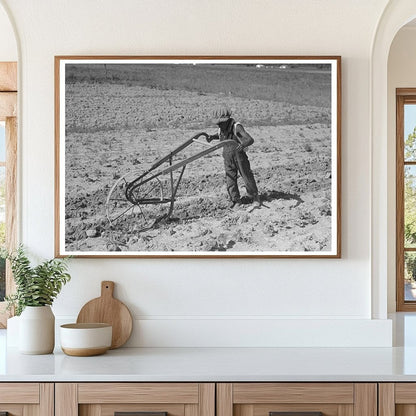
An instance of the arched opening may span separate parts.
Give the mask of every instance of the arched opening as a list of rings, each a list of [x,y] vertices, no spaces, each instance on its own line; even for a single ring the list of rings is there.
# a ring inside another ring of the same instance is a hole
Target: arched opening
[[[396,113],[395,100],[395,88],[389,80],[389,54],[395,38],[399,31],[416,17],[416,5],[413,0],[401,0],[388,4],[380,20],[374,40],[372,53],[371,72],[371,107],[372,121],[371,125],[372,147],[372,158],[371,162],[372,174],[372,234],[371,238],[372,268],[372,310],[373,318],[385,319],[388,312],[395,312],[396,240],[396,212],[395,183],[396,177],[395,166],[395,117]]]
[[[395,36],[392,42],[388,59],[388,95],[387,99],[388,109],[388,152],[387,169],[389,202],[396,199],[396,221],[389,219],[389,252],[396,251],[396,260],[395,269],[389,263],[389,286],[388,307],[389,311],[416,311],[416,254],[414,241],[416,241],[416,223],[414,219],[416,204],[416,184],[414,180],[416,169],[414,158],[415,150],[413,144],[415,136],[416,118],[416,56],[413,52],[413,46],[416,40],[416,22],[413,20],[402,27]],[[396,286],[392,284],[391,280],[396,280]],[[389,214],[393,211],[394,207],[390,207]],[[396,181],[392,180],[396,175]],[[396,274],[396,279],[392,278]]]

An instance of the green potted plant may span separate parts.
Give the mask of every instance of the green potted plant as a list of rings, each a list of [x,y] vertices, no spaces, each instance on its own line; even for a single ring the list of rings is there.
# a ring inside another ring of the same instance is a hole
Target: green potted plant
[[[19,316],[19,351],[27,354],[44,354],[51,353],[54,348],[54,341],[55,319],[51,307],[53,302],[63,287],[70,279],[68,269],[67,258],[46,260],[36,266],[32,266],[23,246],[19,246],[15,251],[5,253],[5,257],[10,261],[11,268],[16,286],[16,292],[5,298],[9,309],[14,309],[15,315]]]

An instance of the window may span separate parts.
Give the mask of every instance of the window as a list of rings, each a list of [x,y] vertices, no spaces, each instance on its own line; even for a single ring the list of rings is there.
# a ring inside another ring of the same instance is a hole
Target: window
[[[17,157],[17,121],[16,117],[17,99],[17,65],[13,62],[0,62],[0,245],[9,249],[13,249],[16,245],[16,239],[17,235],[16,228],[17,221],[16,214],[16,179]],[[0,260],[0,327],[6,326],[7,315],[4,311],[5,307],[4,296],[13,291],[14,287],[12,278],[9,266]]]
[[[396,232],[397,236],[396,243],[396,265],[397,311],[416,311],[416,88],[412,89],[397,89],[396,94],[397,109],[396,116],[396,156],[397,160],[396,177]]]

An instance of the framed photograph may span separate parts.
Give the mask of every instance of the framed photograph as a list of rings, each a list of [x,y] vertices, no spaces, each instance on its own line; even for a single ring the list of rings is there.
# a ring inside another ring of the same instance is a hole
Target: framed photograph
[[[317,257],[340,258],[341,128],[341,57],[329,56],[276,57],[272,56],[224,57],[126,57],[56,56],[55,61],[56,202],[55,218],[56,256],[109,257]]]

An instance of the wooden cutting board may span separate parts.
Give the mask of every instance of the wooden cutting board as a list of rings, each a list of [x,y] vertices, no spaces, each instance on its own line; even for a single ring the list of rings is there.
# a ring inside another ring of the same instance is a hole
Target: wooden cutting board
[[[90,301],[83,306],[78,315],[77,319],[77,323],[107,323],[112,325],[112,340],[111,349],[117,348],[121,346],[127,341],[131,334],[132,330],[132,317],[127,307],[120,301],[113,297],[113,293],[115,284],[111,281],[103,281],[101,284],[101,296]]]

